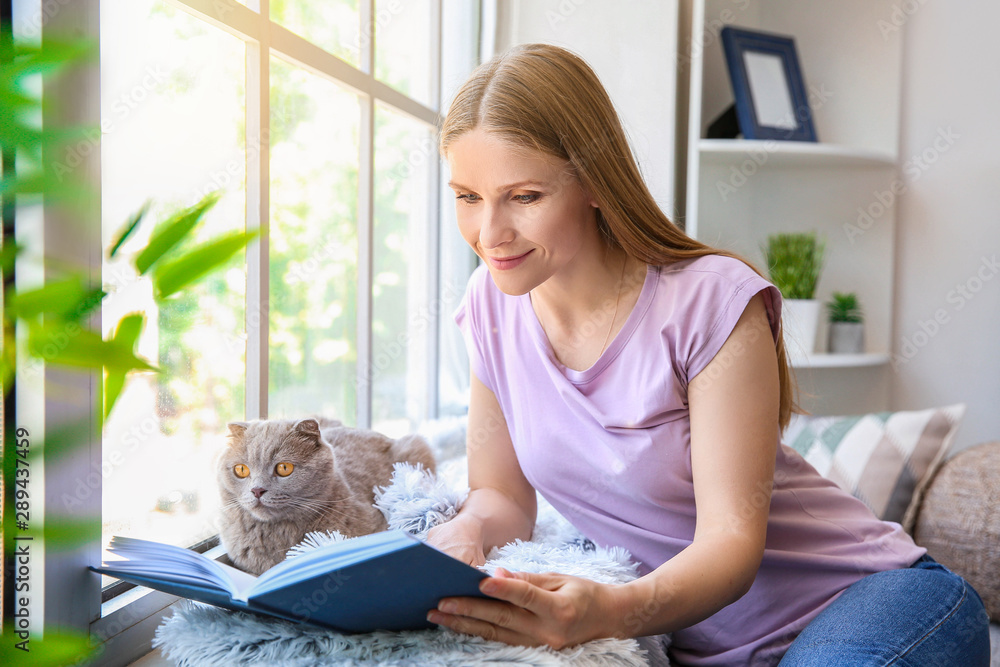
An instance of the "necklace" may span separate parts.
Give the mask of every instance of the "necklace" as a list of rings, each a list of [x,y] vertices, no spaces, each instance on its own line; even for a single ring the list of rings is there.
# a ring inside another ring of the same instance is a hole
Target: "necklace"
[[[616,319],[622,291],[623,290],[625,270],[627,263],[628,254],[625,254],[623,258],[622,270],[619,282],[619,288],[616,299],[614,313],[610,325],[600,352],[598,355],[599,359],[607,347]]]

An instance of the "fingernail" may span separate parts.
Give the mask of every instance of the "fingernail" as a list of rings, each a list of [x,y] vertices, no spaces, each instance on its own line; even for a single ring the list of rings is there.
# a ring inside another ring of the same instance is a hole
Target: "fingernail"
[[[448,613],[452,613],[456,611],[457,605],[454,601],[444,601],[439,604],[438,609],[443,612]]]
[[[495,583],[492,578],[488,578],[483,580],[480,586],[480,590],[485,594],[490,594],[494,593],[498,589]]]
[[[432,623],[439,624],[443,620],[443,616],[436,611],[432,611],[428,612],[426,617],[428,621]]]

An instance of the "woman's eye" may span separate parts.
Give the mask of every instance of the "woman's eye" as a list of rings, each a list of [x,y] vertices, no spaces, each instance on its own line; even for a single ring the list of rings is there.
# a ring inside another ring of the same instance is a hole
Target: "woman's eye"
[[[479,199],[478,195],[470,194],[460,194],[456,196],[456,199],[461,200],[468,204],[475,203]]]
[[[233,469],[234,473],[237,477],[242,479],[248,477],[250,473],[249,469],[246,465],[242,464],[236,464]]]
[[[293,472],[294,468],[293,464],[289,462],[282,462],[276,465],[275,472],[280,476],[285,477],[289,475]]]
[[[539,199],[541,195],[537,193],[528,194],[516,195],[512,198],[519,202],[524,204],[528,204],[533,203]]]

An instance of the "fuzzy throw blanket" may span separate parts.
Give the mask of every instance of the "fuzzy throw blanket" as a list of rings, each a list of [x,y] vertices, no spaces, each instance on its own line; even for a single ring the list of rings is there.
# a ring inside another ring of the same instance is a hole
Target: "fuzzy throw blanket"
[[[183,599],[158,629],[153,645],[180,667],[227,665],[309,666],[314,665],[413,666],[530,665],[637,666],[666,664],[663,645],[653,639],[602,639],[559,651],[548,648],[516,647],[459,634],[444,628],[414,631],[349,634],[218,608]],[[483,569],[490,574],[499,566],[512,571],[543,572],[555,571],[607,583],[624,583],[636,577],[636,570],[625,549],[595,547],[540,498],[538,521],[530,542],[518,541],[491,552]],[[443,465],[438,477],[407,464],[397,464],[390,485],[377,492],[376,504],[385,515],[391,528],[400,528],[424,538],[430,528],[455,516],[468,493],[461,480],[462,460]],[[290,558],[327,543],[344,539],[339,533],[312,534],[287,554]]]

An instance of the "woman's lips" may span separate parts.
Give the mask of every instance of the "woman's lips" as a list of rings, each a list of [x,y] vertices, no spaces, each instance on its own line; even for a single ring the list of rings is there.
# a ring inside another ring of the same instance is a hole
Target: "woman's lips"
[[[491,267],[501,270],[510,270],[520,265],[533,250],[530,250],[525,253],[515,256],[502,258],[488,257]]]

